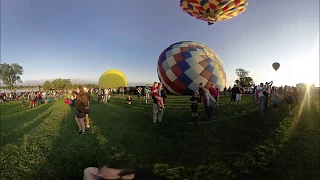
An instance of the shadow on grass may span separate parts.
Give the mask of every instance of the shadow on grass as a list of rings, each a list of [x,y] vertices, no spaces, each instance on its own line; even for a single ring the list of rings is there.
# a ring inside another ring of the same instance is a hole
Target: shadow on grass
[[[277,155],[272,158],[272,163],[269,164],[267,170],[263,172],[263,179],[281,179],[285,180],[296,179],[319,179],[319,175],[320,159],[319,155],[320,150],[319,139],[319,116],[315,104],[307,101],[306,104],[302,110],[302,113],[300,117],[298,117],[298,123],[296,128],[294,129],[290,138],[284,145],[282,150]],[[316,104],[320,102],[315,100]]]
[[[129,109],[120,104],[116,107],[105,105],[100,105],[92,103],[91,106],[96,111],[93,117],[97,119],[95,122],[99,127],[104,137],[110,141],[107,143],[113,146],[106,150],[110,156],[117,156],[123,159],[133,159],[147,165],[155,165],[155,163],[165,164],[169,164],[168,169],[180,167],[178,174],[188,173],[183,171],[191,171],[193,175],[201,166],[213,171],[209,177],[220,179],[224,177],[237,178],[248,178],[252,173],[254,157],[251,153],[265,142],[269,140],[273,133],[280,126],[278,125],[288,118],[287,108],[285,104],[280,105],[278,115],[272,115],[269,107],[269,112],[261,117],[255,109],[241,113],[237,116],[227,117],[225,121],[205,124],[199,124],[192,126],[188,126],[184,124],[174,124],[164,123],[155,125],[151,123],[152,113],[140,111],[138,114],[134,108]],[[279,133],[275,138],[283,139],[284,133]],[[245,109],[249,107],[234,107]],[[168,117],[175,114],[168,113]],[[181,175],[182,179],[186,177]],[[202,173],[206,170],[201,170]]]
[[[47,161],[38,167],[37,172],[29,176],[32,177],[41,179],[66,179],[79,180],[83,179],[83,171],[86,167],[91,166],[97,166],[99,154],[104,153],[101,151],[99,139],[96,134],[92,134],[92,131],[95,131],[95,126],[89,129],[86,135],[82,135],[78,134],[78,127],[75,121],[75,108],[71,107],[69,110],[64,119],[59,122],[58,136],[54,141],[54,148],[51,152],[47,154]]]
[[[39,115],[34,119],[32,123],[30,123],[26,126],[22,128],[20,128],[11,133],[7,134],[6,135],[1,137],[1,146],[5,146],[8,144],[18,144],[25,134],[27,134],[31,132],[39,126],[45,119],[49,117],[52,111],[53,110],[48,110],[50,111],[46,111]]]
[[[26,112],[24,111],[19,114],[19,115],[4,119],[1,120],[1,146],[4,146],[9,143],[11,144],[15,143],[26,134],[30,132],[34,129],[45,119],[50,115],[51,111],[52,110],[48,111],[48,109],[55,103],[52,103],[44,105],[41,106]]]
[[[13,103],[17,105],[11,109],[8,109],[4,111],[2,109],[1,112],[1,119],[3,120],[10,119],[17,116],[28,113],[28,112],[32,112],[32,111],[47,105],[49,105],[55,102],[52,102],[48,104],[44,104],[38,105],[34,108],[30,108],[30,106],[27,106],[21,107],[21,104],[17,103]]]
[[[81,179],[84,168],[91,166],[97,166],[99,162],[112,159],[126,159],[136,161],[141,165],[154,167],[160,173],[176,180],[185,179],[249,179],[260,171],[252,171],[255,159],[255,148],[261,146],[269,139],[271,135],[287,117],[285,110],[285,106],[281,104],[278,116],[266,115],[261,118],[256,111],[217,123],[199,124],[193,126],[182,124],[173,124],[167,123],[153,124],[151,119],[152,115],[152,111],[139,111],[132,107],[126,107],[122,101],[118,105],[114,102],[109,105],[98,104],[93,100],[90,105],[91,111],[90,118],[92,121],[91,127],[87,135],[81,135],[77,134],[77,126],[74,120],[75,112],[74,107],[70,110],[63,120],[60,121],[58,136],[54,143],[55,145],[51,152],[47,153],[47,162],[39,166],[37,172],[32,175],[35,179]],[[281,142],[276,139],[281,139],[286,133],[280,133],[275,138],[274,143]],[[173,114],[168,113],[167,119]],[[179,116],[175,116],[171,118],[182,118]]]

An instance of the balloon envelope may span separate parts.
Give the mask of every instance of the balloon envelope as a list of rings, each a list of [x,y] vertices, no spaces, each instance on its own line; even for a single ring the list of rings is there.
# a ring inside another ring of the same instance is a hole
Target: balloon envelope
[[[280,65],[280,63],[276,62],[272,64],[272,67],[277,71],[279,69]]]
[[[118,70],[109,70],[105,72],[100,76],[98,86],[101,88],[114,88],[123,87],[127,86],[127,83],[126,78],[124,74]]]
[[[237,16],[246,10],[248,3],[246,0],[180,0],[180,6],[182,10],[189,14],[191,16],[208,22],[209,25],[223,20],[227,20]]]
[[[190,41],[182,41],[171,45],[163,51],[159,57],[157,68],[158,76],[163,85],[173,94],[192,94],[196,91],[198,91],[199,85],[201,82],[205,88],[209,88],[212,84],[220,89],[224,88],[226,84],[226,74],[223,68],[223,66],[219,58],[214,51],[202,43]]]

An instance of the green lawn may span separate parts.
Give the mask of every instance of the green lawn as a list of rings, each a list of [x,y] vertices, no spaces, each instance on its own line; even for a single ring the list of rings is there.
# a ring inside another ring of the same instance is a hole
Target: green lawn
[[[250,95],[244,95],[241,106],[230,105],[228,97],[222,97],[219,106],[215,107],[213,120],[205,123],[200,119],[196,123],[190,116],[189,97],[183,96],[169,96],[166,102],[166,108],[164,112],[164,122],[160,124],[152,124],[152,105],[138,104],[134,101],[132,106],[127,107],[123,96],[113,96],[109,104],[97,104],[95,96],[90,104],[92,125],[87,135],[77,135],[77,126],[74,120],[75,109],[64,104],[63,99],[31,109],[27,107],[21,108],[20,102],[11,102],[0,105],[1,111],[1,154],[0,175],[1,179],[28,179],[32,180],[43,179],[63,179],[74,180],[81,179],[83,169],[112,159],[127,159],[135,161],[144,166],[153,167],[155,172],[176,180],[189,179],[200,180],[231,179],[264,179],[268,180],[279,179],[301,180],[319,179],[319,120],[320,116],[319,97],[313,97],[294,106],[293,115],[288,114],[285,104],[281,102],[278,115],[274,116],[270,112],[262,116],[257,115],[256,106]],[[204,115],[202,110],[199,115]]]

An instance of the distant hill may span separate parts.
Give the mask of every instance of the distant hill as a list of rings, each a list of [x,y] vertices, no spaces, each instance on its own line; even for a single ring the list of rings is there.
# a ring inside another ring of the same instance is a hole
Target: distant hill
[[[28,80],[21,82],[23,83],[19,83],[16,85],[43,85],[45,81],[52,81],[55,79],[45,79],[41,80]],[[98,84],[98,82],[91,81],[87,80],[75,79],[71,79],[71,83],[74,84]]]
[[[43,85],[45,81],[52,81],[55,79],[43,79],[41,80],[26,80],[21,83],[17,83],[17,85]],[[71,83],[74,84],[98,84],[98,82],[96,81],[85,80],[77,79],[71,79]],[[144,86],[149,83],[145,83],[141,82],[142,83],[128,83],[128,86]]]

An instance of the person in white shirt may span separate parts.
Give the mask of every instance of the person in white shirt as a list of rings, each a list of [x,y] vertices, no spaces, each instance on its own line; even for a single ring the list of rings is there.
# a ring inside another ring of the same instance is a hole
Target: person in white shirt
[[[262,116],[263,114],[263,113],[265,102],[265,94],[264,96],[263,91],[265,91],[265,87],[264,87],[263,83],[260,83],[260,86],[257,86],[256,91],[258,92],[259,108],[259,112]]]
[[[104,99],[105,97],[105,103],[108,103],[109,97],[109,89],[106,88],[105,90],[105,94]]]

